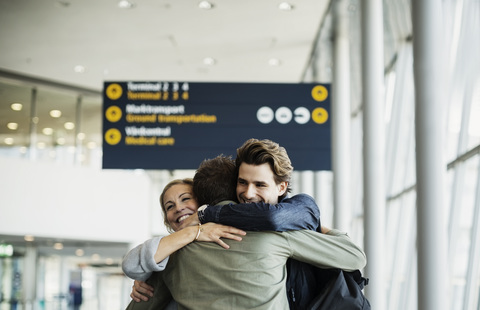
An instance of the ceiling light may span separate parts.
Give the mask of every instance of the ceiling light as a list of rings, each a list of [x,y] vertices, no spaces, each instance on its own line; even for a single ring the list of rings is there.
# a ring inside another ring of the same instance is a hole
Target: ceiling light
[[[91,256],[92,260],[96,261],[100,260],[100,255],[98,254],[94,254]]]
[[[84,250],[79,248],[79,250],[78,248],[75,252],[76,256],[83,256],[84,254]]]
[[[58,250],[62,250],[63,248],[63,244],[59,242],[58,242],[54,244],[53,247],[54,249]]]
[[[38,142],[37,144],[37,148],[40,149],[44,149],[46,147],[46,143],[44,142]]]
[[[77,73],[84,73],[85,71],[85,67],[81,65],[77,65],[74,67],[74,71]]]
[[[7,124],[7,128],[11,130],[15,130],[18,129],[18,123],[12,122],[11,122]]]
[[[85,133],[78,133],[77,138],[80,140],[84,140],[86,136]]]
[[[65,138],[58,138],[56,141],[57,144],[60,145],[64,145],[66,142]]]
[[[114,262],[115,261],[111,258],[107,258],[105,261],[107,265],[112,265]]]
[[[66,122],[64,125],[65,129],[70,130],[74,129],[75,128],[75,124],[72,122]]]
[[[63,113],[59,110],[51,110],[50,112],[50,116],[54,118],[59,118],[62,114]]]
[[[292,4],[285,2],[283,2],[279,4],[278,8],[281,10],[285,11],[289,11],[293,9],[293,5],[290,5]]]
[[[270,60],[269,58],[268,64],[271,66],[277,66],[281,65],[281,61],[279,59],[275,58],[271,58]]]
[[[87,148],[90,149],[95,149],[97,145],[95,142],[91,141],[87,143]]]
[[[118,2],[118,7],[122,9],[130,9],[134,7],[135,5],[135,4],[129,1],[125,0],[122,0]]]
[[[208,10],[213,8],[214,6],[211,2],[207,1],[200,1],[198,5],[199,8],[202,9]]]
[[[24,106],[20,103],[12,103],[11,105],[11,109],[15,111],[21,111],[23,107]]]
[[[43,128],[42,133],[45,135],[52,135],[53,133],[53,129],[51,128],[45,127],[47,128]]]
[[[207,57],[203,59],[203,63],[206,65],[214,65],[216,64],[216,60],[215,59],[210,57]]]
[[[10,137],[8,137],[4,139],[4,143],[8,145],[13,145],[14,141],[14,139]]]
[[[34,239],[35,239],[33,235],[25,235],[24,238],[25,241],[30,242],[34,241]]]

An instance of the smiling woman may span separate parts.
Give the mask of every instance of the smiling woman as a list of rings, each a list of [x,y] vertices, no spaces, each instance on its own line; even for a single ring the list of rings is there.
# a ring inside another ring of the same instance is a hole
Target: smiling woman
[[[156,237],[148,240],[131,250],[125,257],[122,263],[122,267],[125,274],[132,279],[144,281],[150,277],[153,272],[164,270],[167,263],[169,255],[189,244],[195,241],[214,242],[227,249],[230,247],[220,239],[225,238],[240,241],[243,239],[238,235],[245,235],[245,232],[236,228],[219,224],[209,223],[202,225],[191,221],[187,223],[186,219],[197,212],[199,206],[197,201],[193,192],[193,180],[189,178],[173,180],[166,185],[160,197],[160,203],[162,210],[165,224],[171,234],[164,237]]]

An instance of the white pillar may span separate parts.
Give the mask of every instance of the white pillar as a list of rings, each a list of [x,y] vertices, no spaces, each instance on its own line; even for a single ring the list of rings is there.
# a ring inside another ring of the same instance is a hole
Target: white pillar
[[[315,192],[314,187],[314,175],[313,171],[302,171],[301,174],[301,192],[309,195],[313,197],[314,197]],[[295,184],[297,183],[292,183]]]
[[[29,141],[29,158],[32,160],[36,160],[37,156],[37,127],[38,121],[37,110],[36,105],[37,107],[37,89],[33,87],[31,93],[30,116]]]
[[[364,207],[364,232],[365,250],[368,262],[365,271],[365,276],[370,278],[371,280],[365,291],[373,309],[387,309],[386,302],[386,289],[384,264],[385,250],[385,205],[386,201],[385,188],[385,146],[384,101],[384,62],[383,39],[383,5],[381,0],[364,0],[362,4],[362,62],[363,116],[363,153]]]
[[[79,136],[82,131],[82,97],[80,94],[77,98],[76,106],[75,111],[75,135],[74,139],[75,143],[75,154],[74,161],[75,165],[79,166],[82,165],[82,156],[83,148],[82,150],[83,140]]]
[[[22,304],[26,310],[34,309],[34,305],[36,298],[36,284],[37,280],[36,276],[37,274],[36,270],[37,262],[37,251],[36,247],[31,246],[27,246],[25,250],[24,261],[24,272],[22,285],[23,293]]]
[[[334,64],[332,104],[332,165],[334,176],[334,227],[347,232],[351,231],[351,177],[350,125],[351,104],[350,95],[350,77],[349,34],[348,9],[349,1],[343,0],[337,0],[334,4]]]
[[[443,52],[446,48],[442,43],[444,35],[441,2],[433,0],[412,1],[413,44],[414,58],[415,104],[416,165],[417,181],[417,229],[418,265],[418,308],[423,310],[444,309],[448,308],[447,287],[445,277],[447,264],[446,259],[447,255],[446,244],[447,237],[444,216],[444,181],[446,170],[446,164],[443,160],[445,127],[445,85],[444,81],[446,64]]]

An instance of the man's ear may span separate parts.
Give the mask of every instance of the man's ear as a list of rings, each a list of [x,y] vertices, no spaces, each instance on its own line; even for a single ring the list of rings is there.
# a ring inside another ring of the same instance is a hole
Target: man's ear
[[[287,190],[288,186],[288,182],[284,181],[282,182],[281,183],[277,185],[279,193],[278,192],[278,196],[281,196],[285,194]]]

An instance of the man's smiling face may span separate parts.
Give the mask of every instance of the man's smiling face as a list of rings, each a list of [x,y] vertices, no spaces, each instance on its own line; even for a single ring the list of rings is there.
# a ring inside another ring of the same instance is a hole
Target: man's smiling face
[[[283,195],[287,189],[287,182],[282,182],[278,184],[275,183],[273,171],[268,163],[257,165],[242,163],[239,168],[239,173],[237,181],[237,197],[240,203],[259,202],[263,202],[271,204],[277,204],[279,196]]]

